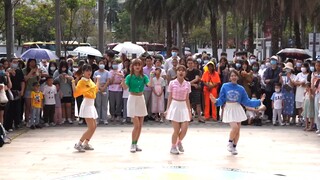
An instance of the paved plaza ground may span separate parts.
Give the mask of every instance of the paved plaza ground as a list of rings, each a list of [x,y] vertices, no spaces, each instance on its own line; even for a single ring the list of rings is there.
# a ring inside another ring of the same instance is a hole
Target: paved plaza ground
[[[248,126],[242,128],[240,141],[237,148],[239,153],[237,156],[233,156],[225,149],[228,141],[229,127],[220,123],[192,124],[184,141],[185,153],[178,155],[170,155],[172,129],[168,123],[160,125],[153,122],[149,122],[144,125],[139,144],[143,152],[129,153],[130,146],[132,125],[119,125],[99,126],[91,142],[96,150],[79,153],[74,150],[73,146],[85,130],[85,126],[74,125],[70,126],[44,128],[39,130],[29,130],[25,129],[11,134],[14,138],[13,142],[0,148],[0,178],[5,180],[12,179],[172,179],[176,180],[183,179],[314,179],[320,175],[320,137],[316,136],[314,132],[305,132],[299,127]]]

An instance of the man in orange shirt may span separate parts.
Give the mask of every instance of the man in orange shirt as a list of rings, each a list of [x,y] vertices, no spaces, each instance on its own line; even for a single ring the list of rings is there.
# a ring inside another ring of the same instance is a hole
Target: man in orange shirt
[[[204,90],[203,88],[204,94],[205,112],[204,111],[205,119],[205,120],[209,120],[210,118],[210,104],[211,106],[212,117],[216,122],[217,118],[217,112],[216,107],[210,100],[210,94],[212,94],[216,99],[218,96],[218,89],[220,85],[221,84],[220,79],[218,72],[216,72],[215,68],[215,64],[211,61],[209,62],[208,62],[206,66],[208,66],[203,70],[205,71],[201,79],[204,85]]]

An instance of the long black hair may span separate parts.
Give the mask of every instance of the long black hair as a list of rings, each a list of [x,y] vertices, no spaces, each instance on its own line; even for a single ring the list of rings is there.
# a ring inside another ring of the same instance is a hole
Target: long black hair
[[[63,61],[60,61],[59,68],[58,70],[59,74],[66,73],[68,73],[68,64],[65,60],[61,60]],[[63,67],[67,68],[66,69],[66,70],[64,73],[62,70]]]
[[[27,67],[27,74],[31,71],[30,64],[33,60],[34,61],[36,65],[37,68],[37,64],[36,59],[29,59],[27,62],[26,69]]]

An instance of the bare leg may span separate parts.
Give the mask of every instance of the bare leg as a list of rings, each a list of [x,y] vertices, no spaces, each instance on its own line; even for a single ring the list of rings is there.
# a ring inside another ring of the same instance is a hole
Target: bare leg
[[[139,118],[139,122],[140,126],[139,125],[138,133],[136,139],[136,141],[138,141],[142,130],[142,126],[144,121],[144,117],[137,117]]]
[[[240,137],[240,131],[241,123],[237,123],[238,129],[237,131],[239,132],[236,134],[233,144],[234,143],[236,146],[238,142]]]
[[[62,111],[62,119],[66,120],[66,104],[64,103],[63,102],[61,107]]]
[[[71,119],[71,103],[67,103],[65,104],[66,108],[66,116],[67,114],[66,119]]]
[[[136,117],[132,118],[132,119],[134,127],[132,133],[132,142],[135,141],[137,141],[139,136],[139,132],[141,128],[140,126],[141,126],[139,117]]]
[[[31,98],[25,98],[25,122],[29,122],[30,115],[31,111]]]
[[[186,135],[188,128],[189,122],[184,122],[180,124],[180,130],[178,138],[179,141],[182,141]]]
[[[0,122],[3,126],[4,118],[4,110],[0,110]]]
[[[238,127],[238,123],[234,122],[230,123],[229,124],[231,128],[232,128],[229,136],[229,140],[231,140],[235,141],[236,138],[238,133],[239,128]]]
[[[181,124],[177,122],[173,121],[172,120],[172,124],[174,131],[172,135],[172,145],[176,145],[177,143],[177,139],[178,141],[181,125]]]
[[[89,141],[94,133],[96,128],[96,124],[94,120],[95,119],[90,118],[86,118],[85,120],[87,124],[88,128],[84,134],[82,136],[80,140],[80,141],[84,142],[85,140]]]

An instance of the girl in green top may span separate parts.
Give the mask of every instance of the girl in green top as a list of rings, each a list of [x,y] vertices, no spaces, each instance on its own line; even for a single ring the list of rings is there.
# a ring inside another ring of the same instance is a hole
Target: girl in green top
[[[150,86],[151,86],[150,82],[147,76],[143,74],[142,63],[143,62],[139,59],[134,59],[132,62],[130,69],[130,75],[126,76],[124,84],[122,81],[123,88],[125,89],[129,88],[129,95],[127,105],[127,116],[132,118],[132,121],[134,125],[134,128],[132,132],[132,141],[131,150],[129,150],[133,153],[137,151],[143,151],[138,147],[137,143],[141,133],[142,125],[144,120],[144,116],[148,115],[147,114],[147,111],[145,101],[143,94],[144,89],[145,85]]]

